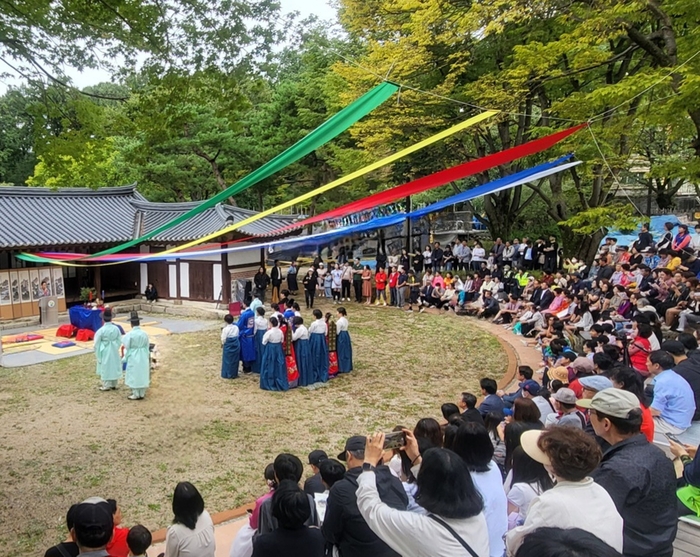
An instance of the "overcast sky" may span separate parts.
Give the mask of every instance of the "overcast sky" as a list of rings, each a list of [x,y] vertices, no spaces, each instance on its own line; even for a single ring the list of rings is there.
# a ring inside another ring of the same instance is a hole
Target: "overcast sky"
[[[334,20],[336,15],[335,9],[331,7],[330,0],[280,0],[283,12],[287,12],[298,11],[302,18],[311,15],[315,15],[324,20]],[[110,74],[102,70],[87,70],[81,73],[67,68],[66,72],[71,78],[76,87],[81,88],[110,80]],[[7,89],[7,85],[21,85],[21,80],[10,78],[0,79],[0,94],[4,93]],[[0,73],[7,69],[0,66]]]

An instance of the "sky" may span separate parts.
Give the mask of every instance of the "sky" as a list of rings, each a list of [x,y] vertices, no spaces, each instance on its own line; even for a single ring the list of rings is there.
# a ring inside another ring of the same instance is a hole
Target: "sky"
[[[302,19],[311,15],[315,15],[323,20],[335,20],[336,14],[336,10],[330,4],[330,0],[280,0],[283,12],[287,13],[295,11],[299,12]],[[70,68],[66,68],[66,73],[72,80],[74,86],[80,89],[103,82],[110,82],[110,74],[103,70],[95,70],[89,69],[82,73]],[[10,77],[0,80],[0,94],[4,93],[10,85],[16,86],[21,84],[21,80]],[[0,68],[0,72],[6,70],[6,68]]]

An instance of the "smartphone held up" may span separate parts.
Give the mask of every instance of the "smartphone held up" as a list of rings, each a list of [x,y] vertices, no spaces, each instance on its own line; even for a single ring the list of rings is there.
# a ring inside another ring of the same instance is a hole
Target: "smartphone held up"
[[[383,446],[384,450],[392,450],[397,449],[402,447],[406,445],[406,441],[405,432],[399,431],[385,434],[384,444]]]

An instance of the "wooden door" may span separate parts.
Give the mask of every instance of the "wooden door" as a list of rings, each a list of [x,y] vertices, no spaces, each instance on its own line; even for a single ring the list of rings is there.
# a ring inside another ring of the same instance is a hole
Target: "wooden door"
[[[213,263],[196,261],[189,261],[189,275],[190,299],[194,300],[209,301],[215,301],[219,293],[213,293]]]
[[[157,290],[159,298],[169,298],[169,274],[167,262],[163,261],[147,262],[148,282],[153,284]]]

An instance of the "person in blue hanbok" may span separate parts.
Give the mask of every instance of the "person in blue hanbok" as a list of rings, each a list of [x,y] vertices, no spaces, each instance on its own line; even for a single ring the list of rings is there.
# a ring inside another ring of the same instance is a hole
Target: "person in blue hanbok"
[[[294,349],[299,377],[298,386],[307,386],[314,383],[314,369],[310,346],[310,333],[305,325],[302,317],[296,316],[294,319],[294,330],[292,338],[294,345]]]
[[[94,350],[97,362],[97,375],[99,375],[102,381],[101,391],[116,390],[118,381],[122,375],[122,368],[120,350],[122,333],[118,327],[112,323],[112,309],[106,308],[103,313],[104,324],[96,333],[94,339]]]
[[[237,325],[233,324],[233,316],[229,314],[224,317],[226,324],[222,329],[221,340],[223,349],[222,360],[221,377],[225,379],[233,379],[238,377],[238,371],[240,359],[240,353],[239,330]]]
[[[283,314],[284,319],[290,324],[292,319],[295,315],[293,307],[294,299],[289,298],[285,303],[285,310]]]
[[[341,373],[347,373],[353,371],[352,354],[352,345],[348,329],[348,325],[347,312],[343,306],[337,309],[338,318],[336,322],[337,337],[336,342],[336,347],[338,363],[338,371]]]
[[[271,327],[264,335],[262,341],[264,347],[264,351],[260,375],[260,386],[262,390],[279,391],[287,391],[289,387],[285,356],[283,347],[284,339],[284,335],[279,326],[279,320],[275,317],[270,317],[270,323]]]
[[[255,332],[255,314],[249,307],[249,301],[247,300],[241,303],[243,310],[237,323],[239,331],[240,349],[240,358],[243,364],[243,373],[250,373],[253,363],[256,359],[255,344],[254,336]]]
[[[320,310],[316,309],[312,312],[316,319],[311,324],[309,328],[310,348],[313,371],[313,383],[320,382],[328,382],[329,359],[328,348],[326,340],[327,325],[324,319],[323,314]]]
[[[128,400],[140,400],[144,398],[146,391],[150,384],[150,364],[149,341],[148,334],[139,328],[140,320],[136,312],[132,312],[130,323],[131,323],[132,330],[123,337],[122,342],[124,349],[124,354],[122,362],[126,363],[125,384],[132,389],[132,394],[128,396]]]
[[[255,326],[255,334],[254,338],[255,342],[256,359],[252,364],[251,368],[254,373],[260,373],[262,363],[264,348],[262,342],[263,337],[269,327],[268,321],[265,317],[265,311],[264,307],[259,307],[256,309]]]

